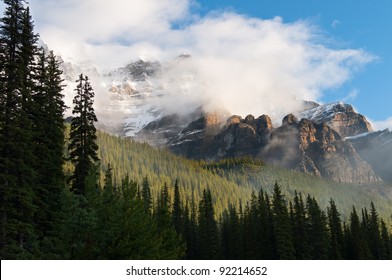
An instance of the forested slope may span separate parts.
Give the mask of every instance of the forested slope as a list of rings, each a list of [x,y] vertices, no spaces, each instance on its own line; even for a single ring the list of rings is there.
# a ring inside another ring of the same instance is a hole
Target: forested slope
[[[193,195],[196,202],[200,199],[203,189],[210,188],[215,204],[218,215],[231,204],[238,205],[240,201],[244,202],[249,200],[252,191],[258,192],[261,188],[270,193],[275,182],[278,182],[288,199],[293,198],[295,190],[304,194],[314,196],[323,208],[327,207],[330,197],[334,199],[343,216],[347,217],[351,210],[353,205],[359,208],[368,206],[373,200],[382,217],[388,218],[392,212],[392,187],[385,184],[362,185],[346,184],[341,184],[321,178],[267,165],[262,162],[249,159],[226,160],[216,163],[198,162],[174,155],[168,151],[155,149],[147,144],[135,142],[131,140],[110,135],[102,132],[98,132],[98,143],[102,174],[106,169],[109,163],[113,169],[114,178],[118,181],[126,175],[133,179],[140,184],[145,176],[149,180],[152,192],[155,197],[164,183],[172,185],[177,178],[183,190],[182,199],[191,201]]]

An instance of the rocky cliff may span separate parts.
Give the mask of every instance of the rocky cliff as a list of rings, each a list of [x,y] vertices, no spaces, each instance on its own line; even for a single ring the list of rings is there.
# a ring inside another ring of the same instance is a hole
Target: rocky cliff
[[[353,136],[367,132],[371,132],[373,130],[370,124],[367,120],[366,117],[356,112],[352,106],[348,104],[346,104],[339,102],[335,102],[337,103],[333,103],[322,105],[317,105],[317,103],[311,103],[310,109],[300,113],[299,116],[301,118],[305,118],[319,124],[323,122],[327,123],[328,125],[336,131],[343,137]]]
[[[340,134],[324,122],[319,123],[306,119],[299,120],[292,114],[286,116],[282,121],[282,125],[276,128],[273,127],[271,119],[265,115],[256,118],[251,115],[244,118],[235,115],[230,117],[225,121],[218,113],[205,113],[186,125],[177,135],[172,135],[166,143],[167,147],[175,153],[194,159],[217,160],[224,158],[250,156],[261,159],[269,163],[306,173],[329,178],[339,182],[358,183],[365,183],[381,181],[379,177],[368,163],[362,159],[353,146],[342,138]],[[145,132],[158,123],[152,123],[143,130]]]
[[[383,131],[378,131],[369,133],[365,133],[352,137],[347,137],[345,140],[353,145],[353,146],[363,159],[367,161],[374,169],[381,178],[386,181],[392,182],[392,132],[387,129]]]
[[[253,119],[248,117],[240,122],[232,123],[215,137],[211,147],[216,147],[216,158],[250,155],[260,158],[270,163],[279,165],[284,167],[315,175],[326,177],[340,182],[359,183],[375,182],[380,180],[370,165],[361,158],[350,143],[344,141],[339,134],[325,123],[318,124],[307,119],[297,120],[294,115],[288,115],[283,120],[281,126],[275,129],[270,124],[269,117],[263,116],[257,119],[268,120],[260,126],[255,126]]]

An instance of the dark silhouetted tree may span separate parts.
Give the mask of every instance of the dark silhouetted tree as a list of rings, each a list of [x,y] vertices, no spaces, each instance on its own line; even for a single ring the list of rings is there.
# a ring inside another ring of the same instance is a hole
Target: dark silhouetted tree
[[[344,236],[342,226],[342,222],[340,216],[340,214],[337,209],[335,202],[331,198],[330,205],[328,209],[328,221],[330,241],[330,249],[329,258],[336,260],[344,258],[344,247],[345,249],[344,240]]]
[[[273,218],[273,226],[275,242],[277,258],[280,259],[287,259],[285,260],[295,259],[295,249],[292,242],[292,236],[291,231],[290,220],[286,202],[279,186],[276,182],[273,189],[273,200],[272,204]]]
[[[33,26],[28,8],[24,8],[24,1],[18,0],[4,0],[5,10],[0,24],[0,206],[0,223],[1,227],[0,240],[1,259],[12,258],[29,258],[37,252],[36,234],[33,222],[36,209],[34,204],[35,196],[33,188],[35,184],[35,171],[32,164],[36,161],[33,155],[33,122],[31,118],[32,108],[32,99],[34,60],[36,48],[35,44],[37,36],[33,32]]]
[[[217,224],[215,218],[215,214],[212,200],[211,193],[209,189],[203,191],[203,196],[199,204],[198,227],[198,259],[217,259],[219,255],[219,242],[218,229]]]
[[[76,94],[73,101],[74,107],[73,111],[74,117],[71,122],[70,141],[68,148],[70,153],[70,160],[75,166],[75,170],[71,178],[72,184],[72,189],[75,193],[84,195],[87,191],[86,180],[89,175],[96,172],[97,164],[99,160],[97,154],[98,146],[96,142],[96,129],[94,123],[98,121],[93,108],[94,96],[94,92],[90,84],[88,77],[81,74],[77,81]]]

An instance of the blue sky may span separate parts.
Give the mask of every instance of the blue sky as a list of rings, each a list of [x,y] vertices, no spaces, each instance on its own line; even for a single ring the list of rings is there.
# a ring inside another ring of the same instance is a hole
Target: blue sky
[[[290,97],[316,100],[326,103],[341,100],[353,104],[356,109],[370,119],[377,128],[392,127],[392,30],[392,0],[328,0],[244,0],[240,1],[198,0],[59,0],[30,0],[30,6],[37,31],[48,46],[64,57],[79,61],[90,59],[106,67],[119,66],[138,57],[168,60],[183,52],[189,52],[198,58],[199,72],[204,73],[206,78],[213,80],[209,95],[215,103],[223,104],[235,113],[269,113],[277,108],[285,111],[292,109]],[[268,101],[271,106],[264,106]],[[4,7],[1,1],[0,10]]]
[[[252,17],[259,17],[265,19],[281,16],[284,22],[292,22],[300,20],[307,20],[320,27],[320,31],[331,39],[337,48],[341,47],[358,48],[363,49],[378,57],[375,61],[367,65],[342,86],[331,90],[322,99],[325,103],[343,99],[352,104],[362,113],[375,121],[383,121],[392,115],[392,0],[377,0],[373,1],[363,0],[330,0],[326,1],[312,0],[297,0],[293,1],[287,0],[228,0],[224,1],[214,0],[199,0],[199,5],[194,9],[203,14],[207,14],[214,10],[225,10],[239,13]]]

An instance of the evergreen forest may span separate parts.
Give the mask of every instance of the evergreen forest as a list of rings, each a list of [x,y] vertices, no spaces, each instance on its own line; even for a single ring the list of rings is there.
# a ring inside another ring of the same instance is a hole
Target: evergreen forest
[[[98,120],[94,110],[94,90],[88,76],[81,74],[75,84],[72,117],[69,123],[65,122],[65,106],[62,93],[63,85],[60,63],[52,51],[47,52],[39,46],[29,8],[23,0],[3,0],[6,7],[0,24],[0,259],[232,259],[392,259],[391,211],[391,186],[380,184],[370,186],[340,184],[278,168],[250,158],[228,159],[216,162],[192,161],[129,139],[120,138],[97,130],[95,124]]]

